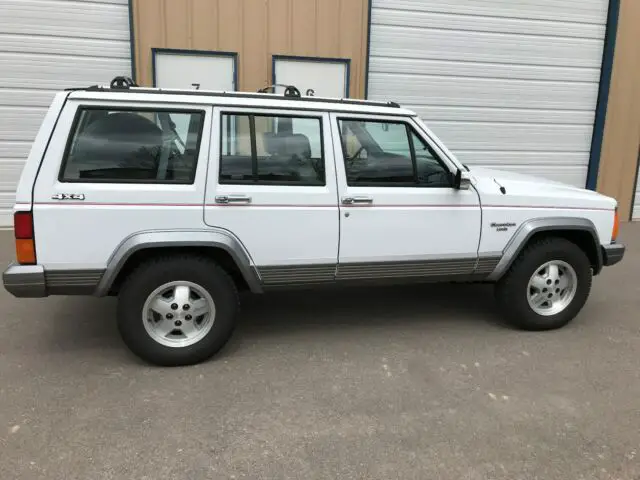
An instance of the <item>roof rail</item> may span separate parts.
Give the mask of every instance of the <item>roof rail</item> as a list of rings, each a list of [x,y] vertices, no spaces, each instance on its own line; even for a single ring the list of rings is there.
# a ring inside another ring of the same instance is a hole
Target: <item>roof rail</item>
[[[124,93],[143,93],[154,94],[163,93],[181,95],[210,96],[217,96],[235,98],[261,98],[259,97],[288,101],[292,100],[322,103],[332,103],[400,108],[399,103],[392,101],[382,102],[366,100],[345,98],[332,98],[309,96],[301,96],[299,91],[294,85],[287,85],[283,96],[265,93],[272,86],[261,89],[258,93],[240,92],[169,89],[141,87],[136,84],[130,77],[118,76],[111,81],[109,86],[103,86],[95,85],[83,88],[71,88],[65,90],[72,91],[76,91],[80,90],[89,91],[108,91],[112,90]]]

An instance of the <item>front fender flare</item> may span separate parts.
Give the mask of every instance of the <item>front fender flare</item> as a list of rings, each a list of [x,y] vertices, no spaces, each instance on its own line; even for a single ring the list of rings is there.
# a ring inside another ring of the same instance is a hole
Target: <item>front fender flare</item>
[[[502,253],[502,257],[493,271],[486,279],[490,281],[498,281],[506,272],[525,246],[529,240],[534,234],[545,231],[564,231],[568,230],[585,231],[591,234],[597,257],[597,262],[594,266],[594,274],[599,273],[603,264],[602,255],[599,238],[596,228],[592,221],[584,218],[562,217],[545,217],[527,220],[518,228],[505,247]]]

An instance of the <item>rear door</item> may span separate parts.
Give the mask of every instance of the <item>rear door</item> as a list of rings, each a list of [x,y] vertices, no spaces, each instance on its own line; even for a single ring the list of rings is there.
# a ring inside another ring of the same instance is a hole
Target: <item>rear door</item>
[[[245,109],[216,107],[214,111],[214,120],[205,205],[205,221],[207,225],[224,228],[236,235],[251,255],[265,286],[287,284],[334,281],[338,254],[339,224],[333,153],[327,113],[270,109]]]

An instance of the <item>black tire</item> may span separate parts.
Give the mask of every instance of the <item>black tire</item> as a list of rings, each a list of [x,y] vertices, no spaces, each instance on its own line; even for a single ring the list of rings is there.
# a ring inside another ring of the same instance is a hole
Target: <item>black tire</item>
[[[235,284],[228,274],[218,265],[208,258],[193,256],[172,256],[154,259],[139,266],[129,275],[120,289],[117,314],[119,331],[125,343],[133,353],[148,362],[163,366],[176,366],[196,364],[209,358],[224,346],[233,332],[239,305],[239,298]],[[148,296],[156,289],[166,283],[181,280],[196,284],[208,292],[215,304],[215,318],[210,331],[196,343],[183,347],[172,347],[163,345],[152,338],[143,324],[143,308]]]
[[[592,278],[592,271],[590,262],[584,251],[574,243],[562,238],[549,237],[532,242],[522,251],[506,273],[498,282],[495,289],[497,301],[504,317],[509,324],[521,329],[535,331],[551,330],[565,326],[578,314],[586,302],[591,288]],[[535,312],[528,303],[528,287],[530,278],[543,264],[553,260],[559,260],[567,263],[575,270],[577,281],[577,287],[575,295],[571,302],[565,309],[554,315],[541,315]]]

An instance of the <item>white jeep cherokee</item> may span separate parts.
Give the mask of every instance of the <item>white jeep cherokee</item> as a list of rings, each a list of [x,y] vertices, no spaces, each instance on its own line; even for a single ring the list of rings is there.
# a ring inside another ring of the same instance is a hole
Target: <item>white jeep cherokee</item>
[[[165,90],[135,87],[128,79],[116,78],[109,87],[96,86],[57,93],[41,126],[21,176],[14,210],[17,259],[3,274],[4,288],[17,297],[42,297],[50,295],[118,295],[118,327],[127,346],[144,360],[163,365],[191,364],[209,358],[228,341],[236,321],[239,289],[258,293],[279,287],[359,284],[363,282],[448,281],[494,282],[499,305],[509,321],[522,329],[539,330],[558,328],[569,322],[585,304],[594,274],[622,259],[626,247],[615,242],[618,226],[616,201],[601,194],[537,178],[463,166],[414,113],[393,103],[301,97],[294,87],[283,95]]]

